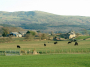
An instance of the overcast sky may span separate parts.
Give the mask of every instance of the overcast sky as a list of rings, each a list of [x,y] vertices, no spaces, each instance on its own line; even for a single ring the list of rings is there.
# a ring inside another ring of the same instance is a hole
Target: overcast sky
[[[90,0],[0,0],[0,11],[6,11],[10,12],[19,11],[35,11],[35,10],[47,12],[60,15],[70,15],[85,16],[90,16]]]

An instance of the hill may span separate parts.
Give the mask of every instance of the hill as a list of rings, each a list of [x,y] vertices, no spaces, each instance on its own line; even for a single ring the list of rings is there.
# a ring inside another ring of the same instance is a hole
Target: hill
[[[21,28],[22,27],[17,27],[10,25],[4,24],[0,24],[0,37],[5,29],[6,30],[10,33],[13,32],[23,31],[27,31],[26,30]]]
[[[18,12],[6,12],[0,11],[0,24],[6,24],[18,27],[21,27],[25,29],[38,30],[42,31],[40,32],[45,32],[50,33],[51,31],[60,33],[64,32],[63,33],[67,32],[71,30],[73,30],[77,32],[81,31],[83,29],[89,30],[90,29],[89,24],[90,26],[90,17],[78,16],[67,16],[57,15],[45,12],[39,11],[30,11],[26,12],[22,11]]]

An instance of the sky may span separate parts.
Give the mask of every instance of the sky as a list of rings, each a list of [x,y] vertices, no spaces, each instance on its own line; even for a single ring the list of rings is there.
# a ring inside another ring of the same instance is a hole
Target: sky
[[[90,0],[0,0],[0,11],[14,12],[19,11],[42,11],[55,14],[60,15],[66,15],[81,16],[90,16]]]

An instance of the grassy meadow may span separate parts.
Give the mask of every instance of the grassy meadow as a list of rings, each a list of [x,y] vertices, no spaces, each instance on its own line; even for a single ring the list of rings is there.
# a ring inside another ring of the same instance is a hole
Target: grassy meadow
[[[90,59],[90,39],[83,40],[78,39],[78,41],[77,41],[79,45],[78,46],[74,46],[74,42],[73,42],[69,44],[68,45],[68,41],[57,41],[58,42],[55,46],[54,42],[56,41],[45,40],[40,41],[36,40],[37,41],[23,41],[23,40],[19,38],[15,38],[13,42],[5,43],[0,43],[0,51],[13,50],[27,50],[25,51],[31,50],[31,51],[35,49],[36,51],[42,53],[40,54],[35,55],[31,54],[24,55],[10,56],[0,56],[0,67],[90,67],[90,63],[89,65]],[[20,45],[21,47],[22,48],[17,48],[17,45]],[[46,43],[46,46],[44,46],[44,43]]]
[[[89,65],[90,61],[90,54],[45,54],[47,55],[43,54],[45,55],[30,55],[16,56],[0,56],[0,67],[90,67],[90,63]]]
[[[35,49],[37,51],[44,53],[89,53],[90,51],[90,39],[84,40],[79,40],[77,41],[79,45],[78,46],[74,46],[75,42],[73,42],[69,44],[68,45],[68,41],[57,41],[59,43],[55,44],[53,43],[56,41],[45,40],[40,41],[38,40],[34,41],[36,40],[32,41],[24,41],[26,40],[22,41],[24,40],[17,38],[15,38],[15,41],[9,43],[5,42],[7,43],[0,43],[0,48],[1,52],[3,49],[4,51],[7,50],[28,50],[26,51],[30,50],[31,50],[31,51]],[[16,47],[18,46],[16,45],[20,45],[21,48],[20,49]],[[46,45],[47,46],[44,46],[44,42]]]

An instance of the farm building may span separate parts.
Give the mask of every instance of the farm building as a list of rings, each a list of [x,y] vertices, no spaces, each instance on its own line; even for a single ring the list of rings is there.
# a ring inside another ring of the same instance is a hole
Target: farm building
[[[69,39],[74,38],[76,37],[74,36],[76,36],[74,31],[70,31],[69,33],[68,31],[68,37]]]
[[[27,31],[19,31],[18,33],[22,35],[23,38],[25,36]]]
[[[22,37],[22,35],[17,32],[12,32],[6,36],[13,36],[18,37]]]
[[[74,31],[71,31],[65,34],[63,34],[64,38],[67,39],[75,38],[75,36],[76,36]]]
[[[63,34],[57,35],[60,37],[59,40],[62,38],[68,39],[75,38],[75,36],[76,36],[74,31],[70,31],[70,32]],[[57,38],[53,38],[57,40],[58,40],[58,36]]]
[[[66,39],[76,38],[74,37],[76,36],[74,31],[70,31],[70,32],[63,34],[60,35],[62,36]]]

